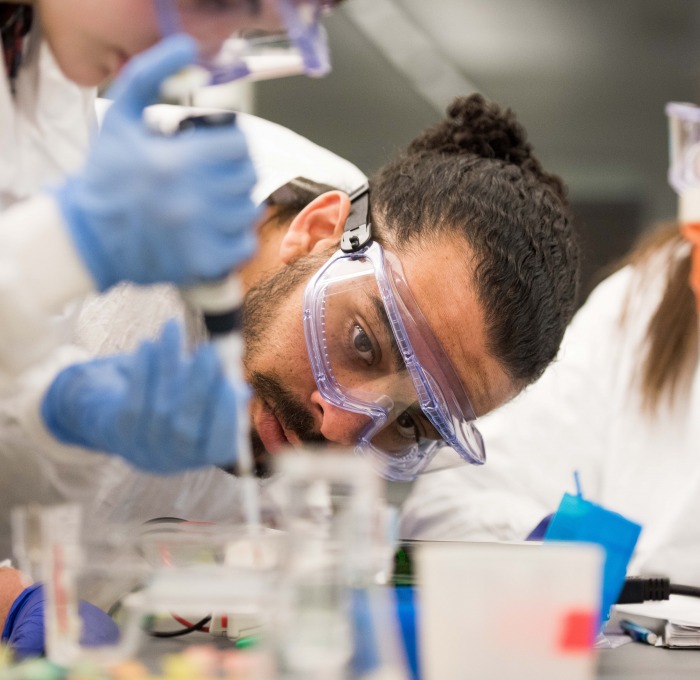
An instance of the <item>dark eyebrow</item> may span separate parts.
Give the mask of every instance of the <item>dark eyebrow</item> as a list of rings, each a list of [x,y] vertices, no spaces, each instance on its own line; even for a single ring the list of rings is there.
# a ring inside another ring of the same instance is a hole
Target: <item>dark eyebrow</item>
[[[398,345],[385,309],[383,302],[376,296],[371,296],[370,298],[377,318],[385,328],[385,332],[389,336],[392,358],[392,366],[396,372],[406,370],[405,363],[402,354]]]

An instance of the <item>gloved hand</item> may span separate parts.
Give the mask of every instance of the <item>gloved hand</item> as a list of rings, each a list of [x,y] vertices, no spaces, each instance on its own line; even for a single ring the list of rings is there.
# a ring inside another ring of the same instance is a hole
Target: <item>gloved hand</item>
[[[255,225],[259,210],[249,196],[256,179],[243,134],[234,126],[189,130],[186,134],[167,136],[151,133],[142,118],[143,108],[157,100],[160,84],[165,78],[195,60],[196,44],[189,36],[179,35],[168,38],[129,62],[108,96],[115,98],[81,173],[70,178],[54,192],[76,247],[101,292],[123,279],[142,284],[169,282],[182,286],[221,278],[251,256],[256,246]]]
[[[29,657],[42,656],[45,652],[45,635],[44,614],[45,594],[42,584],[35,584],[22,591],[11,607],[2,632],[2,642],[9,644],[13,650],[14,659],[21,660]],[[119,629],[111,618],[103,611],[88,602],[79,601],[79,615],[82,621],[81,644],[85,646],[98,646],[117,643],[119,636]]]
[[[225,377],[213,345],[200,346],[191,357],[183,353],[179,326],[173,321],[166,323],[160,340],[144,342],[135,353],[101,358],[67,367],[58,375],[46,393],[41,406],[42,417],[49,431],[61,442],[119,455],[138,468],[154,473],[174,473],[211,464],[216,465],[231,464],[236,458],[236,424],[237,402],[248,397],[248,388],[243,384],[232,386]]]

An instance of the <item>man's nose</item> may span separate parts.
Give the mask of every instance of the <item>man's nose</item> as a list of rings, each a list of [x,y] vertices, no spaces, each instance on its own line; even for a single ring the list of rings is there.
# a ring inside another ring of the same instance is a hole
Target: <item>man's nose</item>
[[[311,401],[313,405],[315,418],[320,422],[320,432],[325,439],[344,446],[352,446],[357,442],[361,433],[367,428],[371,419],[367,416],[342,409],[330,403],[323,398],[317,390],[311,395]]]

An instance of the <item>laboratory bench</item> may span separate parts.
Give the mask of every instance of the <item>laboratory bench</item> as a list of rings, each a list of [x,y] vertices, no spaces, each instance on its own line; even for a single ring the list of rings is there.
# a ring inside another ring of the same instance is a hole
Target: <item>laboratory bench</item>
[[[700,650],[682,650],[657,648],[637,643],[631,643],[617,648],[599,650],[596,676],[596,680],[680,680],[700,678]],[[199,634],[190,639],[152,640],[146,641],[139,655],[140,660],[152,671],[158,671],[164,655],[180,654],[191,644],[207,644],[219,649],[231,649],[231,645],[225,639]],[[4,676],[0,670],[0,677],[27,680],[32,674],[12,674]],[[43,673],[42,677],[58,680],[59,676],[54,673]],[[95,680],[106,677],[96,673]],[[522,677],[528,677],[525,672]],[[120,680],[126,677],[122,674]]]
[[[671,680],[700,679],[700,649],[686,650],[658,648],[638,643],[630,643],[614,649],[603,649],[598,651],[598,665],[597,680]],[[183,640],[159,640],[148,642],[146,646],[148,651],[146,655],[153,662],[157,656],[167,653],[175,653],[182,650],[187,643]],[[198,642],[211,641],[211,637],[202,635],[195,640]],[[222,648],[226,646],[225,641],[219,640],[214,644]]]
[[[632,643],[613,649],[599,649],[597,680],[674,680],[700,680],[700,649],[686,650],[657,648],[639,643]],[[148,642],[147,647],[152,654],[151,661],[155,656],[155,650],[159,654],[180,652],[187,643],[182,640],[161,640]],[[198,641],[203,642],[207,636],[202,636]],[[219,641],[217,645],[224,647],[225,643]]]
[[[687,650],[659,648],[639,643],[631,643],[617,648],[600,650],[599,654],[597,679],[602,680],[680,680],[692,678],[696,680],[700,677],[700,649]]]
[[[599,649],[597,680],[671,680],[700,679],[700,649],[686,650],[657,648],[639,643],[632,643],[613,649]],[[157,656],[166,653],[175,653],[182,650],[187,643],[183,640],[159,640],[147,642],[147,656],[153,662]],[[204,642],[208,636],[201,636],[197,641]],[[225,643],[219,640],[218,645],[224,647]]]

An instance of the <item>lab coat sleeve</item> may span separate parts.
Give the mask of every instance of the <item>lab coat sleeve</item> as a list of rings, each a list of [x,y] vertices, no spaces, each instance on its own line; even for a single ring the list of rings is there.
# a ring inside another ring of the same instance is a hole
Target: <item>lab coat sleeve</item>
[[[55,201],[47,194],[41,194],[14,205],[0,214],[0,318],[4,327],[0,336],[0,394],[10,392],[16,388],[19,375],[44,359],[62,340],[50,316],[60,313],[67,302],[83,295],[93,289],[93,284],[74,247]]]
[[[487,462],[482,466],[470,466],[426,475],[420,479],[404,507],[400,530],[404,538],[454,540],[523,540],[544,516],[556,510],[563,493],[574,491],[573,471],[578,470],[586,497],[595,500],[600,492],[609,419],[613,417],[610,402],[616,374],[615,337],[619,332],[620,314],[628,288],[630,272],[624,269],[596,289],[568,329],[558,358],[547,370],[540,380],[511,402],[476,422],[485,439]]]
[[[111,456],[61,444],[46,430],[39,410],[43,395],[57,373],[66,366],[89,358],[87,352],[72,345],[65,345],[53,351],[45,362],[22,374],[13,393],[0,398],[0,516],[0,559],[10,555],[10,514],[13,507],[33,503],[49,504],[68,502],[98,502],[95,496],[100,493],[111,494],[113,489],[97,489],[94,484],[101,468],[111,460]]]

